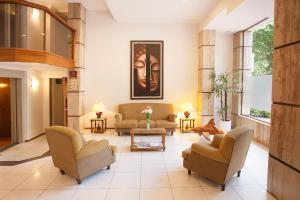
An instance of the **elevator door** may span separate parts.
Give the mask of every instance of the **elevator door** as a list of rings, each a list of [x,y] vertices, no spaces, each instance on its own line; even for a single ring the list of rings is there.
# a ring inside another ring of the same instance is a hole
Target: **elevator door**
[[[11,144],[11,140],[12,136],[11,131],[11,88],[10,79],[8,78],[0,78],[0,148],[2,148]]]

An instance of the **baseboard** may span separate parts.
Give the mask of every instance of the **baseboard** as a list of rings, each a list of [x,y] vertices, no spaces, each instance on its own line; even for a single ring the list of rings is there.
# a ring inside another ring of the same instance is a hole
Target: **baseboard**
[[[42,133],[28,140],[25,140],[25,142],[28,142],[33,140],[43,135],[45,135],[45,133]]]

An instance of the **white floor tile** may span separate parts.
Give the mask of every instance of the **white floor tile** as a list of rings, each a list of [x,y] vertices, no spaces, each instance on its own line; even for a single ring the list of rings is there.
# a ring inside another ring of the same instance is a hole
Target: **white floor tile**
[[[19,185],[23,183],[31,174],[13,174],[3,175],[4,174],[0,175],[0,189],[14,189]]]
[[[90,189],[94,188],[98,189],[103,188],[109,188],[111,182],[113,177],[113,173],[105,173],[102,171],[100,171],[82,180],[82,183],[79,185],[78,186],[79,189],[83,189],[90,188]]]
[[[253,185],[249,186],[233,186],[233,188],[239,195],[243,200],[276,200],[271,194],[267,192],[267,190],[262,186]]]
[[[82,184],[78,185],[75,179],[67,175],[61,175],[58,169],[54,166],[51,156],[14,166],[0,166],[0,200],[5,199],[33,199],[37,197],[39,199],[67,200],[72,199],[78,200],[83,199],[118,199],[122,200],[131,199],[156,199],[172,199],[176,200],[185,199],[191,200],[195,199],[204,200],[235,200],[240,199],[249,200],[274,200],[273,196],[266,192],[267,169],[268,163],[268,153],[266,148],[254,142],[251,145],[245,165],[240,178],[233,176],[229,183],[227,184],[226,191],[222,193],[220,185],[214,183],[200,176],[194,172],[189,176],[182,164],[181,152],[192,144],[203,140],[199,135],[192,133],[183,134],[175,132],[174,136],[166,136],[166,142],[167,148],[165,152],[130,152],[129,146],[131,137],[127,134],[119,137],[113,129],[104,134],[92,134],[87,132],[83,135],[87,139],[95,139],[97,140],[106,139],[118,147],[117,161],[111,165],[111,170],[102,170],[82,180]],[[24,144],[20,144],[1,153],[0,160],[17,160],[42,154],[48,149],[45,136]],[[158,137],[141,136],[136,139],[153,141],[161,139]]]
[[[154,189],[141,189],[140,192],[140,200],[173,200],[173,197],[171,189],[167,188],[158,188]]]
[[[56,174],[41,174],[38,172],[36,172],[36,173],[32,175],[21,184],[18,187],[18,189],[46,189],[49,185],[58,175]]]
[[[2,200],[2,198],[3,198],[12,190],[0,190],[0,200]]]
[[[171,185],[171,187],[194,187],[201,186],[201,182],[200,181],[196,176],[192,175],[188,175],[188,173],[186,172],[171,172],[173,173],[168,173]]]
[[[142,160],[141,172],[144,173],[165,173],[167,172],[166,168],[165,163],[164,161],[156,161],[148,160],[144,160],[143,162]]]
[[[196,187],[198,188],[172,188],[172,191],[174,196],[174,200],[206,200],[205,194],[204,193],[201,187]]]
[[[65,190],[72,189],[77,189],[78,187],[78,185],[76,179],[65,174],[66,175],[58,175],[50,184],[47,188],[48,189],[67,189]]]
[[[110,188],[117,188],[115,189],[122,188],[139,188],[140,186],[140,174],[138,173],[115,173],[113,178],[112,181]]]
[[[120,161],[119,161],[116,168],[116,172],[119,173],[139,173],[141,169],[141,162],[136,160],[134,160],[129,162],[124,160]]]
[[[167,173],[141,173],[141,188],[169,188],[170,186],[169,179]]]
[[[220,187],[203,187],[204,192],[208,200],[242,200],[238,194],[229,186],[226,186],[226,190],[222,192]]]
[[[89,189],[85,190],[85,189],[83,190],[77,190],[74,194],[72,200],[105,200],[107,195],[108,189]]]
[[[170,174],[170,172],[187,171],[186,170],[183,166],[183,163],[182,158],[181,160],[165,161],[166,166],[167,170]]]
[[[19,199],[26,200],[34,200],[44,191],[42,190],[14,190],[12,191],[3,198],[3,200],[21,200]]]
[[[75,191],[76,190],[46,190],[36,199],[39,200],[71,200],[74,195]]]
[[[107,196],[107,200],[139,200],[139,190],[137,189],[110,189],[108,192]]]
[[[163,161],[164,159],[163,154],[160,152],[142,152],[142,161]]]

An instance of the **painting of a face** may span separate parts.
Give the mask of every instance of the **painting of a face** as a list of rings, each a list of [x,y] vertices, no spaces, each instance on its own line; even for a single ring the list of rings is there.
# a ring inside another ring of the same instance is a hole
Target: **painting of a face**
[[[132,54],[131,61],[131,99],[162,99],[163,95],[162,84],[163,83],[162,78],[163,78],[162,73],[162,60],[163,46],[161,41],[153,42],[147,42],[131,41],[131,56]]]

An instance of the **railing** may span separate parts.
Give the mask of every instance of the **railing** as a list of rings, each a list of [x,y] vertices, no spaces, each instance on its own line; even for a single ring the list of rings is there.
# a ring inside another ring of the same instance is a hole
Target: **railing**
[[[73,59],[73,41],[75,30],[68,25],[65,21],[52,11],[46,7],[36,4],[19,0],[12,0],[8,1],[0,1],[0,48],[10,48],[25,49],[33,51],[40,51],[49,52],[53,55],[54,54],[70,59]]]

